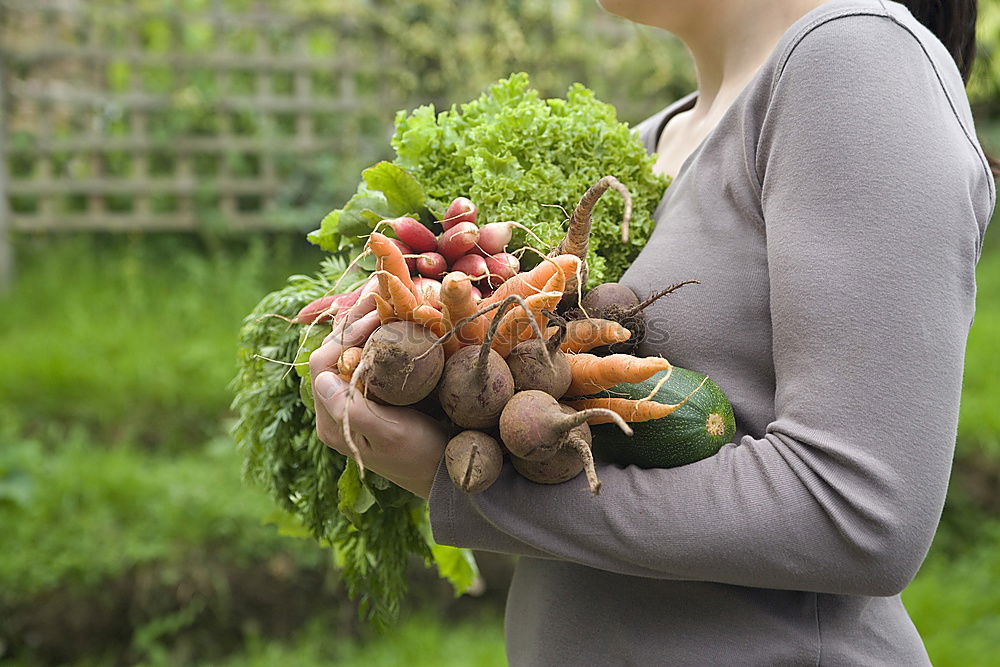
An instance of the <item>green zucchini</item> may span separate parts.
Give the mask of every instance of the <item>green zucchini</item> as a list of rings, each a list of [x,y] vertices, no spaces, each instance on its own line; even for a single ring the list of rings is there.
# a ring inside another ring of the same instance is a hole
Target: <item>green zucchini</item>
[[[736,430],[732,406],[719,386],[704,375],[684,368],[674,367],[669,378],[651,399],[664,404],[677,404],[703,383],[686,403],[667,417],[645,422],[631,423],[634,433],[631,437],[624,435],[614,423],[592,426],[594,455],[597,460],[624,465],[632,464],[645,468],[667,468],[689,464],[713,455],[725,444],[731,442]],[[622,383],[610,389],[604,396],[638,399],[647,397],[667,371],[661,371],[646,381],[636,384]]]

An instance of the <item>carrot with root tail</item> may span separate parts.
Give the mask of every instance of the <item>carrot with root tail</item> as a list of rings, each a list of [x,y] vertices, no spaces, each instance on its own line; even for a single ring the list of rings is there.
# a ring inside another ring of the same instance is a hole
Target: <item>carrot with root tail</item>
[[[648,399],[641,399],[637,400],[615,397],[599,397],[565,401],[566,404],[580,411],[596,408],[600,408],[612,411],[622,418],[625,422],[634,423],[650,421],[667,417],[685,404],[696,393],[704,386],[707,378],[679,402],[674,404],[667,404]],[[588,424],[593,425],[610,423],[614,420],[605,414],[595,414],[588,419]]]
[[[566,396],[584,396],[602,391],[622,382],[635,383],[644,381],[661,371],[669,371],[674,367],[663,357],[649,357],[641,358],[623,354],[617,354],[601,357],[584,353],[569,356],[569,361],[573,378]]]
[[[580,262],[579,258],[571,255],[561,255],[545,258],[540,264],[528,271],[520,273],[501,284],[491,296],[483,300],[482,305],[493,305],[512,295],[516,295],[524,298],[543,291],[548,283],[558,271],[562,273],[568,281],[568,276],[577,272]]]
[[[410,275],[410,272],[402,252],[392,239],[378,232],[374,232],[369,235],[368,246],[377,260],[377,269],[385,273],[379,273],[380,292],[383,298],[391,301],[386,283],[387,276],[392,275],[399,279],[402,283],[414,296],[419,298],[417,290]]]
[[[602,178],[589,188],[579,201],[569,220],[565,237],[551,254],[555,255],[572,254],[583,262],[579,277],[568,277],[564,293],[567,303],[575,301],[578,294],[587,282],[588,273],[586,262],[591,231],[593,210],[600,197],[610,188],[616,190],[624,199],[624,211],[621,226],[621,235],[622,243],[628,243],[628,228],[632,211],[632,200],[628,189],[613,176],[608,175]]]
[[[595,348],[627,341],[631,336],[631,332],[625,327],[614,321],[595,318],[586,318],[578,320],[571,320],[566,323],[566,333],[560,348],[563,352],[575,354],[589,352]],[[551,327],[546,330],[546,335],[555,334],[559,329],[555,327]]]
[[[547,324],[547,317],[543,311],[554,311],[562,296],[562,292],[542,292],[524,298],[525,308],[521,309],[516,308],[503,315],[492,344],[492,348],[499,353],[501,357],[506,358],[517,344],[532,337],[534,333]]]
[[[471,278],[463,273],[459,272],[450,272],[443,278],[441,289],[442,312],[446,326],[450,329],[458,322],[478,311],[478,306],[472,292]],[[486,318],[476,318],[455,332],[455,337],[458,342],[464,345],[478,345],[482,343],[485,337],[488,322]]]
[[[349,381],[360,362],[363,351],[362,347],[354,346],[343,349],[337,363],[339,375]]]

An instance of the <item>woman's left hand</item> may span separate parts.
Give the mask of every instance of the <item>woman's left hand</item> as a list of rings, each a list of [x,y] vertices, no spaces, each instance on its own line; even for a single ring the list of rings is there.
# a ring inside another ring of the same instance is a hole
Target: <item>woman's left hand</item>
[[[347,391],[348,384],[335,374],[336,363],[344,347],[359,344],[371,333],[368,322],[359,321],[345,332],[329,336],[322,346],[312,353],[309,360],[316,408],[317,434],[323,443],[349,457],[353,457],[344,437],[342,420],[346,406],[353,439],[359,449],[364,466],[422,498],[427,499],[447,441],[445,429],[432,418],[414,409],[383,405],[365,399],[359,391],[352,391],[349,399]]]

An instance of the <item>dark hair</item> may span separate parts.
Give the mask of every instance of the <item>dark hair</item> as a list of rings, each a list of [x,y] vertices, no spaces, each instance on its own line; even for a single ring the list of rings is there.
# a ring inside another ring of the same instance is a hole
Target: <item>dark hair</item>
[[[964,81],[968,82],[975,56],[975,36],[978,7],[978,0],[901,0],[913,16],[936,35],[953,57]],[[987,160],[995,178],[1000,177],[1000,161],[987,153]]]

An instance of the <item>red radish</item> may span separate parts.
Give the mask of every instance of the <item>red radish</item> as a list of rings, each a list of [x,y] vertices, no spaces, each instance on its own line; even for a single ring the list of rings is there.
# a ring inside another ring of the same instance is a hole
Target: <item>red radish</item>
[[[480,234],[477,244],[480,250],[486,255],[491,255],[503,252],[512,239],[512,230],[514,226],[512,222],[493,222],[485,225],[480,228]]]
[[[487,260],[478,255],[470,254],[462,256],[452,263],[450,270],[463,272],[474,280],[480,280],[487,276],[488,270],[488,265]]]
[[[478,301],[483,299],[484,297],[482,293],[479,288],[472,284],[471,288],[472,294],[474,299]]]
[[[388,239],[398,247],[400,251],[403,255],[408,269],[411,275],[416,273],[417,265],[417,257],[413,255],[413,250],[408,245],[397,239]]]
[[[519,258],[509,253],[502,252],[490,256],[484,259],[489,275],[487,279],[490,286],[495,288],[518,273],[520,268]]]
[[[398,239],[410,247],[413,252],[420,253],[435,250],[437,241],[434,233],[418,221],[410,217],[401,217],[382,221],[391,227]]]
[[[374,311],[376,307],[376,303],[371,294],[376,293],[379,287],[378,276],[373,274],[359,289],[359,295],[354,304],[341,310],[335,318],[335,322],[345,322],[344,326],[356,321],[365,315]]]
[[[474,248],[478,239],[479,230],[473,222],[460,222],[447,230],[437,240],[438,251],[450,264]]]
[[[436,308],[441,308],[441,284],[439,281],[423,277],[414,278],[414,284],[417,289],[417,293],[422,299],[424,303],[428,303]]]
[[[444,218],[440,221],[444,230],[448,230],[459,223],[464,222],[475,224],[478,210],[476,206],[472,201],[465,197],[458,197],[452,201],[447,209]]]
[[[293,321],[297,323],[308,324],[316,324],[330,320],[340,312],[354,305],[361,293],[361,287],[351,292],[325,296],[315,300],[301,309]]]
[[[444,257],[440,254],[436,252],[423,252],[416,258],[416,263],[417,273],[421,276],[437,280],[442,279],[447,272],[447,263]]]
[[[493,295],[495,290],[491,287],[483,283],[478,287],[478,291],[480,295],[480,298],[485,299]]]

